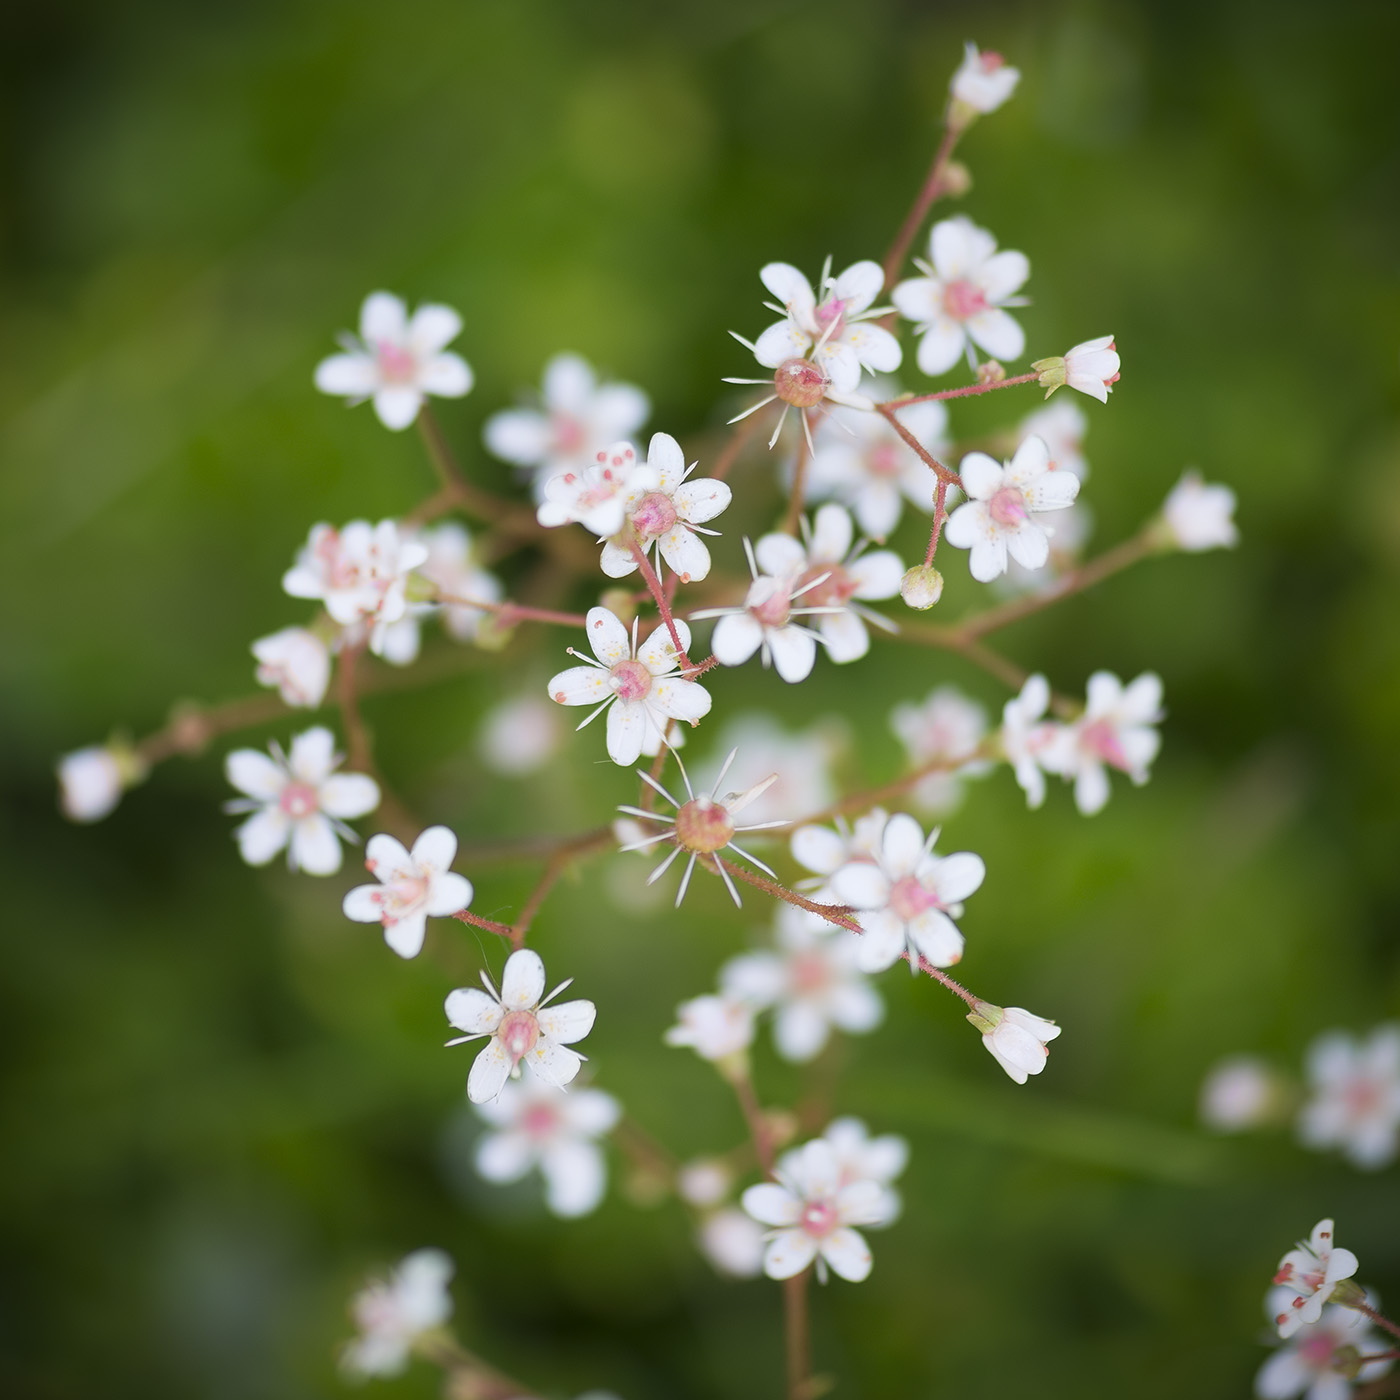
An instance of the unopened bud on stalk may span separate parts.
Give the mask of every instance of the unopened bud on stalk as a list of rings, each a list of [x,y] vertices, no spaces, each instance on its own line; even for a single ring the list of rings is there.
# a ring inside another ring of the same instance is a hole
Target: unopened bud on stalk
[[[405,579],[404,596],[407,603],[437,602],[441,592],[436,583],[419,573],[410,572]]]
[[[599,598],[599,605],[611,612],[625,625],[629,628],[637,612],[637,605],[633,594],[630,590],[618,587],[606,590]]]
[[[932,607],[940,600],[943,589],[943,576],[931,563],[912,567],[905,573],[901,586],[901,596],[906,605],[916,610],[926,610]]]
[[[1345,1278],[1336,1282],[1328,1301],[1337,1304],[1353,1308],[1359,1308],[1368,1306],[1366,1290],[1351,1278]]]
[[[86,823],[99,821],[114,809],[124,791],[144,780],[148,772],[148,765],[126,737],[113,736],[105,746],[94,746],[65,755],[59,762],[60,802],[64,814],[72,821]]]
[[[478,625],[474,640],[478,647],[489,652],[499,652],[504,650],[514,636],[515,624],[509,620],[507,613],[485,615]]]
[[[976,382],[980,385],[999,383],[1006,379],[1006,372],[1003,366],[997,361],[993,359],[979,365],[975,373]]]
[[[1332,1355],[1328,1369],[1350,1380],[1356,1379],[1361,1368],[1362,1362],[1360,1349],[1354,1344],[1346,1344],[1336,1348]]]
[[[1016,1007],[1004,1008],[978,999],[967,1018],[982,1034],[984,1045],[1015,1082],[1024,1084],[1029,1076],[1042,1072],[1048,1057],[1047,1043],[1059,1035],[1061,1030],[1055,1023]]]
[[[958,161],[950,161],[945,167],[939,183],[940,192],[946,197],[956,199],[964,197],[972,188],[972,176],[966,165]]]

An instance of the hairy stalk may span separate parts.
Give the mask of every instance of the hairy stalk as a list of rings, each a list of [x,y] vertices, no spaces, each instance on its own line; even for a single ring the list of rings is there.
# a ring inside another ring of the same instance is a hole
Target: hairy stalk
[[[961,478],[936,459],[918,440],[897,417],[894,408],[887,404],[877,404],[876,408],[891,425],[903,440],[935,474],[938,480],[947,485],[961,488]]]
[[[514,949],[522,948],[533,921],[555,884],[573,862],[583,859],[614,844],[611,829],[600,832],[590,832],[559,847],[551,856],[542,875],[527,899],[510,931],[511,942]]]
[[[744,449],[755,434],[763,416],[761,413],[752,413],[735,424],[729,436],[729,440],[707,475],[713,479],[723,480],[733,468]]]
[[[634,540],[630,545],[630,549],[670,635],[674,649],[684,672],[694,669],[685,649],[682,645],[673,614],[659,580],[644,550]]]
[[[955,760],[941,758],[924,765],[901,777],[885,784],[849,795],[816,812],[790,822],[786,827],[776,829],[783,831],[806,825],[818,824],[849,813],[877,806],[890,799],[902,795],[924,778],[934,775],[952,772],[980,758],[992,757],[990,746],[985,743],[971,753]]]
[[[430,1334],[416,1342],[416,1349],[426,1360],[442,1369],[447,1379],[447,1392],[456,1400],[512,1400],[532,1393],[532,1389],[493,1367],[461,1346],[451,1335],[444,1332]]]
[[[759,1102],[747,1060],[727,1076],[733,1087],[751,1137],[755,1155],[764,1174],[771,1177],[775,1167],[775,1145],[771,1126]]]
[[[520,621],[537,621],[575,627],[585,627],[587,615],[539,608],[507,600],[500,602],[489,602],[438,592],[433,601],[448,605],[469,607],[494,614],[499,617],[503,626],[509,627]]]
[[[951,127],[946,126],[927,176],[883,260],[884,286],[888,289],[898,276],[910,249],[929,210],[942,192],[943,178],[961,132]]]
[[[1035,370],[1021,375],[917,395],[907,395],[875,405],[882,412],[931,401],[945,401],[950,399],[981,395],[1003,389],[1038,381],[1040,376]]]
[[[940,477],[935,494],[935,507],[930,536],[924,563],[929,566],[933,563],[943,527],[948,517],[946,502],[948,483]]]
[[[789,504],[781,529],[784,533],[797,537],[804,503],[807,473],[809,464],[809,452],[805,433],[799,443]]]
[[[466,910],[461,910],[456,912],[451,916],[468,925],[494,933],[513,941],[513,930],[511,926],[473,914]]]
[[[900,955],[901,959],[917,966],[918,970],[925,973],[939,982],[969,1005],[975,1008],[980,1000],[921,955],[918,955],[916,965],[913,958],[907,951]]]
[[[1346,1306],[1363,1314],[1375,1324],[1395,1336],[1400,1337],[1400,1325],[1366,1304],[1358,1302],[1348,1302]]]
[[[958,654],[1000,680],[1013,690],[1020,690],[1030,673],[972,637],[965,635],[960,627],[931,624],[905,623],[891,639],[914,644],[934,646]]]
[[[701,862],[712,861],[733,876],[778,899],[821,917],[826,921],[855,933],[863,932],[848,906],[825,905],[810,900],[774,881],[750,871],[732,862],[724,861],[717,855],[711,855]]]

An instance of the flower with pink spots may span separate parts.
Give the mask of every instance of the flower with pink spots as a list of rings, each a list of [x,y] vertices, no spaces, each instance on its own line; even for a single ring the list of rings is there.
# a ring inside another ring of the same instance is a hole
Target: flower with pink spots
[[[470,391],[474,381],[470,366],[459,356],[444,349],[460,333],[462,321],[457,311],[442,305],[424,304],[409,318],[404,301],[389,293],[376,291],[367,298],[361,310],[359,339],[343,336],[344,353],[322,360],[315,372],[316,387],[325,393],[346,398],[352,405],[371,398],[380,421],[391,430],[405,429],[416,419],[425,396],[462,397]]]
[[[1359,1266],[1358,1258],[1350,1251],[1335,1245],[1333,1220],[1325,1218],[1316,1225],[1308,1241],[1301,1242],[1284,1256],[1273,1279],[1274,1284],[1289,1291],[1290,1295],[1274,1316],[1281,1337],[1289,1338],[1303,1326],[1316,1323],[1338,1284],[1354,1276]]]
[[[975,43],[968,41],[966,45],[964,60],[953,76],[950,87],[953,104],[949,122],[956,127],[964,127],[976,115],[984,115],[995,111],[1009,99],[1016,88],[1020,75],[1019,70],[1006,64],[1002,56],[994,51],[980,51]]]
[[[552,528],[576,521],[600,538],[615,536],[622,530],[626,519],[628,500],[659,487],[659,473],[656,467],[638,461],[634,447],[629,442],[620,441],[598,451],[586,466],[571,468],[549,479],[544,488],[542,501],[537,510],[537,519],[541,525]]]
[[[1088,678],[1086,711],[1076,722],[1061,727],[1041,760],[1044,767],[1074,783],[1075,802],[1082,815],[1096,815],[1107,803],[1110,793],[1108,768],[1126,773],[1138,787],[1148,782],[1150,765],[1160,749],[1161,738],[1156,726],[1162,719],[1162,681],[1153,673],[1145,673],[1126,686],[1113,674],[1102,670]]]
[[[518,1078],[524,1064],[542,1081],[560,1091],[576,1077],[585,1057],[568,1047],[591,1032],[597,1011],[588,999],[548,1005],[573,979],[566,980],[545,997],[545,970],[540,956],[531,949],[518,949],[507,958],[499,992],[484,972],[480,975],[486,991],[470,988],[453,990],[444,1002],[448,1022],[466,1034],[446,1043],[453,1046],[485,1037],[488,1043],[477,1055],[468,1078],[467,1097],[477,1105],[496,1098],[509,1078]]]
[[[1299,1114],[1297,1127],[1300,1140],[1311,1148],[1340,1148],[1353,1164],[1365,1170],[1378,1170],[1395,1158],[1400,1131],[1400,1025],[1388,1024],[1376,1027],[1364,1041],[1342,1031],[1332,1031],[1318,1038],[1309,1048],[1305,1071],[1311,1096]]]
[[[1391,1345],[1385,1336],[1372,1328],[1366,1316],[1345,1306],[1327,1305],[1316,1323],[1299,1327],[1284,1345],[1277,1347],[1255,1376],[1254,1393],[1261,1400],[1351,1400],[1354,1382],[1366,1384],[1389,1372],[1395,1361],[1384,1358]],[[1271,1318],[1288,1305],[1290,1295],[1287,1289],[1273,1289],[1266,1301],[1266,1310]],[[1383,1358],[1362,1363],[1350,1380],[1352,1356],[1371,1354]]]
[[[409,851],[395,838],[384,833],[371,837],[366,846],[366,868],[379,883],[355,887],[346,894],[341,905],[346,916],[355,922],[383,924],[385,943],[402,958],[416,957],[423,944],[428,916],[444,917],[469,907],[474,890],[468,879],[449,870],[458,849],[455,834],[443,825],[426,828]]]

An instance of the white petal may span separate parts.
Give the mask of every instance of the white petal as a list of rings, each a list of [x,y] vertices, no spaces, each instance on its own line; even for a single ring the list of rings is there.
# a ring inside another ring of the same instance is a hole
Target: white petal
[[[966,341],[966,334],[962,324],[949,317],[939,315],[920,338],[917,353],[917,364],[921,371],[930,376],[936,376],[947,372],[961,359]]]
[[[746,613],[729,614],[719,619],[712,634],[711,649],[721,664],[727,666],[736,666],[746,661],[757,651],[763,640],[763,628],[750,614]]]
[[[708,691],[698,683],[676,678],[656,682],[648,702],[671,718],[693,723],[709,713],[713,701]]]
[[[760,335],[755,343],[755,356],[759,364],[771,368],[776,368],[789,358],[803,358],[811,347],[812,339],[791,320],[785,319],[766,328]]]
[[[561,1089],[571,1082],[577,1075],[582,1063],[582,1058],[579,1054],[551,1039],[541,1038],[524,1059],[531,1071],[546,1083]]]
[[[881,867],[890,880],[896,881],[914,873],[923,855],[925,836],[920,824],[909,814],[900,813],[891,817],[885,826],[881,844]]]
[[[824,615],[818,619],[820,632],[831,660],[838,664],[845,664],[863,657],[869,650],[869,635],[863,621],[854,611],[847,609],[839,613]]]
[[[412,859],[417,865],[432,871],[446,871],[455,859],[458,843],[455,835],[447,826],[435,825],[424,830],[413,844]],[[373,855],[373,850],[367,847],[367,855]]]
[[[1110,795],[1110,783],[1103,765],[1096,761],[1082,765],[1075,782],[1075,802],[1082,815],[1096,815],[1106,804]]]
[[[423,396],[416,388],[396,386],[378,389],[373,396],[374,409],[382,424],[391,430],[398,431],[406,428],[414,422],[421,406]]]
[[[586,410],[595,392],[596,379],[590,364],[578,355],[566,352],[553,356],[544,369],[542,384],[544,401],[552,408],[576,414]]]
[[[817,1252],[817,1241],[804,1230],[790,1229],[783,1231],[768,1243],[764,1257],[764,1271],[770,1278],[783,1279],[796,1276],[812,1262]]]
[[[790,306],[800,320],[810,322],[816,303],[816,296],[811,285],[801,271],[790,264],[776,262],[765,265],[760,272],[760,279],[773,296],[785,306]]]
[[[907,926],[907,936],[919,953],[935,966],[944,967],[951,966],[961,960],[965,946],[963,936],[948,915],[938,910],[927,910],[915,917]]]
[[[881,909],[861,916],[860,921],[864,930],[860,940],[860,957],[858,966],[862,972],[871,973],[883,971],[892,965],[905,950],[906,940],[905,925],[899,917],[887,909]]]
[[[433,355],[422,366],[417,377],[417,387],[424,393],[450,398],[461,397],[469,393],[474,383],[474,376],[467,362],[455,353]]]
[[[360,353],[348,353],[328,357],[317,365],[314,376],[316,389],[331,395],[362,399],[372,395],[378,383],[377,363],[371,356]]]
[[[330,875],[338,870],[342,862],[342,850],[338,836],[327,817],[318,812],[294,822],[290,843],[290,860],[293,867],[314,875]]]
[[[1003,466],[985,453],[973,452],[963,457],[959,465],[959,473],[966,493],[972,500],[987,501],[1004,485],[1006,474]]]
[[[415,352],[424,358],[437,354],[460,333],[462,326],[461,316],[452,308],[437,304],[422,304],[414,313],[406,326],[406,339]]]
[[[403,341],[406,329],[406,307],[401,299],[387,292],[375,292],[368,296],[362,306],[360,320],[360,338],[372,346],[378,342],[383,341],[399,344]]]
[[[664,622],[654,629],[639,649],[637,658],[655,676],[674,671],[677,665],[677,655],[670,631]],[[692,638],[689,626],[683,619],[675,618],[674,623],[676,634],[682,650],[688,652]]]
[[[774,1043],[779,1054],[790,1062],[803,1063],[810,1061],[823,1049],[829,1037],[829,1026],[826,1017],[809,1001],[792,1001],[780,1008],[774,1021]]]
[[[801,1218],[802,1208],[801,1202],[786,1188],[774,1182],[766,1182],[746,1188],[741,1199],[744,1210],[761,1223],[781,1227],[795,1224]]]
[[[793,626],[770,630],[768,640],[775,668],[779,676],[788,683],[797,683],[809,676],[815,661],[816,641],[810,634]]]
[[[857,314],[869,308],[879,295],[884,283],[884,276],[882,266],[873,260],[862,260],[848,267],[835,279],[833,294],[847,304],[845,310],[848,315]]]
[[[646,464],[657,472],[658,488],[667,495],[673,494],[682,482],[686,464],[684,454],[677,440],[669,434],[658,432],[653,435],[648,446]]]
[[[989,582],[1005,573],[1007,569],[1007,539],[999,532],[992,537],[978,540],[973,544],[969,553],[969,568],[973,577],[980,582]]]
[[[497,1038],[492,1037],[477,1055],[470,1070],[467,1087],[468,1099],[474,1103],[482,1103],[495,1099],[507,1081],[511,1067],[510,1057]]]
[[[722,513],[731,503],[732,491],[726,482],[708,478],[693,478],[676,489],[672,496],[673,502],[681,519],[692,524],[705,523]]]
[[[622,766],[632,766],[640,756],[652,725],[645,702],[617,700],[608,711],[606,725],[606,741],[608,753],[613,762]]]
[[[1023,354],[1025,346],[1025,335],[1019,323],[1006,312],[997,307],[979,313],[966,321],[966,329],[971,338],[997,360],[1015,360]]]
[[[426,912],[420,909],[384,926],[384,938],[387,945],[402,958],[409,959],[415,957],[421,950],[424,941],[426,924]]]
[[[625,549],[610,539],[604,544],[599,564],[604,574],[611,578],[619,578],[624,577],[636,570],[638,566],[635,558],[629,549]]]
[[[994,304],[1001,303],[1018,291],[1028,278],[1030,270],[1028,260],[1023,253],[1011,250],[995,253],[982,264],[975,279],[988,301]]]
[[[821,1242],[820,1252],[834,1271],[841,1277],[850,1281],[861,1281],[869,1275],[872,1267],[872,1256],[862,1236],[856,1231],[847,1227],[838,1227]]]
[[[835,504],[826,504],[819,509],[814,517],[810,554],[813,563],[841,563],[850,551],[853,537],[853,527],[850,515],[842,506]]]
[[[596,1007],[592,1001],[579,999],[544,1007],[538,1014],[539,1028],[546,1034],[562,1044],[571,1044],[587,1036],[593,1027],[596,1017]]]
[[[616,615],[604,607],[596,606],[589,609],[586,618],[586,629],[590,646],[598,660],[610,667],[631,656],[631,641],[629,631]]]
[[[382,900],[384,886],[377,884],[353,887],[344,897],[342,903],[342,910],[346,917],[353,921],[365,923],[381,923],[384,908]]]
[[[531,1009],[537,1005],[544,994],[545,982],[545,970],[541,957],[531,949],[519,949],[511,954],[504,967],[501,985],[501,1002],[509,1010]]]
[[[865,862],[853,862],[838,869],[832,879],[832,888],[838,900],[859,909],[881,909],[889,900],[891,884],[889,877],[876,864]]]
[[[958,852],[945,857],[934,860],[931,874],[942,904],[949,905],[963,901],[980,887],[985,877],[985,865],[981,857],[971,852]]]
[[[1029,519],[1018,530],[1008,531],[1003,534],[1006,549],[1014,560],[1026,569],[1035,570],[1043,567],[1049,559],[1049,540],[1044,530]]]
[[[559,704],[571,706],[600,704],[612,694],[609,682],[609,672],[594,666],[583,665],[567,669],[553,676],[548,684],[548,692],[552,700]]]
[[[798,828],[792,835],[790,846],[793,857],[806,868],[822,875],[831,875],[846,861],[846,844],[839,834],[827,827],[815,826],[804,826]]]
[[[958,216],[935,224],[931,231],[929,244],[931,259],[940,278],[945,281],[966,278],[977,279],[983,265],[995,253],[996,243],[991,234],[975,225],[966,216]]]
[[[801,544],[791,535],[776,532],[765,535],[759,539],[755,547],[755,558],[761,572],[777,577],[801,571],[807,565],[807,555]]]
[[[345,773],[332,775],[321,784],[319,790],[319,804],[324,813],[340,819],[351,819],[363,816],[376,808],[380,800],[380,790],[374,779],[362,774]]]
[[[428,915],[439,917],[449,916],[470,906],[474,893],[473,886],[467,878],[451,871],[437,876],[432,881],[425,910]]]
[[[264,865],[286,846],[290,833],[290,821],[278,807],[266,807],[255,813],[237,828],[235,832],[243,861],[254,866]]]
[[[865,553],[846,570],[856,585],[854,596],[862,600],[877,600],[895,597],[899,593],[904,571],[902,560],[893,551],[881,550]]]
[[[492,415],[484,425],[483,438],[488,451],[503,460],[521,465],[532,466],[541,462],[547,454],[551,438],[551,430],[548,420],[533,410],[508,410]]]
[[[478,1173],[486,1180],[497,1183],[515,1182],[525,1175],[535,1163],[536,1153],[531,1140],[522,1132],[483,1133],[475,1148],[475,1163]]]
[[[334,765],[334,737],[330,730],[321,725],[296,735],[292,742],[288,762],[288,767],[293,776],[300,781],[314,786],[320,784],[330,773]]]
[[[225,758],[225,774],[229,783],[240,791],[260,801],[276,801],[288,781],[288,776],[284,768],[265,753],[249,749],[231,751]]]
[[[594,1143],[577,1139],[563,1139],[545,1148],[540,1157],[540,1166],[546,1182],[546,1204],[552,1213],[563,1218],[578,1218],[594,1210],[604,1197],[606,1186],[606,1168],[603,1154]]]
[[[898,340],[886,330],[876,324],[858,324],[849,328],[844,338],[864,367],[875,373],[890,373],[899,368],[902,361],[902,349]]]
[[[697,534],[682,524],[678,525],[659,539],[660,552],[666,564],[685,582],[700,581],[707,577],[711,566],[711,557],[707,546]]]
[[[446,1017],[451,1025],[471,1035],[492,1034],[501,1021],[503,1013],[500,1003],[484,991],[477,988],[454,989],[447,997],[444,1006]]]

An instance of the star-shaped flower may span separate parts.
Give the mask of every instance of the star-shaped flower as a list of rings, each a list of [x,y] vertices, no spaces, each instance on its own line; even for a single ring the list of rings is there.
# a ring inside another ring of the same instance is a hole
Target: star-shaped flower
[[[1113,674],[1102,670],[1088,678],[1086,711],[1076,722],[1059,728],[1054,745],[1041,756],[1041,765],[1074,783],[1076,804],[1083,815],[1093,815],[1103,809],[1111,792],[1106,769],[1113,768],[1126,773],[1136,786],[1147,783],[1149,767],[1160,748],[1161,738],[1156,726],[1162,719],[1162,681],[1153,673],[1145,673],[1126,686]]]
[[[381,834],[371,837],[366,846],[366,867],[379,883],[355,887],[345,895],[342,908],[347,917],[358,922],[383,924],[385,943],[403,958],[415,957],[423,945],[427,916],[447,916],[469,907],[474,890],[468,879],[449,870],[457,851],[457,837],[445,826],[432,826],[417,838],[410,853],[392,836]]]
[[[1339,1282],[1352,1278],[1360,1265],[1354,1253],[1335,1245],[1333,1220],[1325,1218],[1316,1225],[1308,1241],[1300,1243],[1283,1257],[1273,1283],[1291,1290],[1293,1296],[1274,1318],[1281,1337],[1290,1337],[1303,1326],[1316,1323]]]
[[[352,1299],[351,1310],[360,1335],[345,1347],[341,1358],[344,1369],[355,1376],[394,1376],[403,1372],[417,1339],[441,1327],[452,1314],[452,1300],[446,1289],[455,1269],[450,1257],[438,1249],[421,1249],[407,1256],[385,1282],[374,1281]]]

